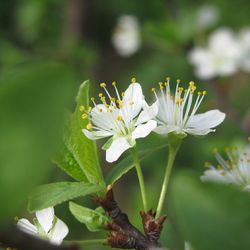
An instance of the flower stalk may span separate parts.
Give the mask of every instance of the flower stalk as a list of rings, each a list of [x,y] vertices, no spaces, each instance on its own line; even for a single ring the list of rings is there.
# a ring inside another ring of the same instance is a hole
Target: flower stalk
[[[131,153],[135,166],[139,182],[141,193],[142,200],[143,204],[143,207],[144,211],[147,211],[147,201],[145,187],[143,174],[141,169],[140,162],[137,155],[136,147],[132,147],[134,148],[131,148]]]
[[[161,214],[162,209],[166,198],[166,194],[168,189],[169,182],[172,170],[176,156],[181,144],[182,140],[183,139],[178,136],[177,136],[174,134],[169,134],[168,138],[169,144],[169,152],[167,164],[166,168],[163,182],[157,208],[156,213],[156,218],[159,218]]]

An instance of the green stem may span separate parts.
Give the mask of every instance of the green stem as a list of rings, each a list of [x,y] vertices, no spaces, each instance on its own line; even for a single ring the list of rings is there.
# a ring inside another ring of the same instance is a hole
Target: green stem
[[[137,155],[136,148],[137,147],[133,147],[132,149],[131,147],[131,152],[135,166],[137,173],[138,178],[140,187],[142,200],[143,204],[144,211],[147,211],[147,202],[145,188],[144,179],[141,168],[139,160]]]
[[[66,243],[74,243],[80,246],[92,245],[103,244],[104,244],[108,241],[105,239],[94,239],[90,240],[86,240],[72,241],[63,241]]]
[[[172,169],[175,159],[177,153],[181,144],[182,139],[174,138],[174,140],[172,136],[171,140],[169,137],[169,153],[168,160],[166,168],[163,182],[161,190],[160,198],[159,199],[157,208],[156,213],[156,219],[157,217],[158,219],[161,214],[162,210],[165,200],[169,182],[172,170]]]

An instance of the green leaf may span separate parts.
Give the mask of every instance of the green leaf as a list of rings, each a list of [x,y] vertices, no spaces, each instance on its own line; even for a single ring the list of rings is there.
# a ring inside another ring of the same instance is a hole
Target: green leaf
[[[80,106],[88,107],[89,102],[89,98],[88,94],[89,90],[89,81],[85,81],[85,82],[81,84],[76,100],[77,103],[75,111],[72,115],[68,124],[64,138],[65,147],[62,150],[63,154],[60,154],[56,161],[61,168],[67,173],[74,178],[74,179],[92,183],[104,187],[104,182],[101,170],[95,141],[90,140],[83,135],[82,129],[85,128],[88,123],[87,119],[84,120],[81,118],[82,114],[80,111]]]
[[[129,156],[125,158],[121,161],[115,166],[112,169],[108,174],[106,178],[106,184],[113,184],[120,179],[120,178],[134,167],[134,163],[132,158],[129,154]],[[146,149],[139,151],[138,152],[138,157],[140,161],[144,160],[146,158],[156,151],[161,149],[167,147],[167,144],[162,145],[157,147]]]
[[[101,187],[94,184],[79,182],[57,182],[59,183],[54,183],[42,185],[35,189],[29,198],[28,209],[31,213],[32,212],[45,208],[57,205],[61,203],[75,198],[80,196],[84,196],[97,193],[101,191]]]
[[[105,225],[106,225],[109,220],[109,218],[104,214],[104,210],[100,207],[99,207],[94,210],[81,206],[73,202],[69,202],[69,208],[73,216],[80,222],[84,224],[85,224],[89,231],[94,232],[98,231],[103,230]]]
[[[201,183],[198,177],[194,177],[194,173],[176,175],[172,183],[169,203],[170,207],[170,212],[173,221],[181,234],[181,239],[190,241],[195,249],[202,250],[236,250],[234,249],[248,250],[250,245],[250,212],[250,197],[249,193],[244,192],[228,185]]]
[[[20,64],[14,68],[1,72],[0,77],[0,111],[1,115],[0,130],[0,198],[1,202],[0,209],[0,222],[9,218],[13,218],[20,210],[26,206],[26,199],[31,190],[36,186],[45,181],[48,176],[51,169],[50,158],[58,149],[60,138],[60,131],[63,129],[65,109],[72,105],[71,102],[73,95],[73,84],[75,78],[69,67],[55,62],[46,62],[41,60],[38,62],[28,62]]]
[[[54,157],[53,162],[56,163],[58,167],[66,173],[73,178],[78,181],[82,181],[86,183],[88,183],[88,180],[86,176],[82,170],[78,163],[70,151],[69,151],[64,142],[63,141],[60,152]]]

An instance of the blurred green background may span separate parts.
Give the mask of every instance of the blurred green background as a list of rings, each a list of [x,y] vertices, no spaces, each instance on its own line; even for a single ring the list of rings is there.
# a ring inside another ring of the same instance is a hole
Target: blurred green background
[[[70,179],[49,161],[50,157],[57,148],[57,143],[63,124],[65,110],[73,108],[74,99],[80,83],[89,78],[91,82],[92,95],[99,93],[99,83],[117,81],[118,87],[121,91],[125,90],[133,76],[143,85],[145,95],[149,100],[154,101],[150,88],[170,75],[173,83],[179,78],[185,84],[194,79],[199,89],[205,89],[209,92],[200,110],[218,108],[228,114],[225,122],[213,133],[201,139],[187,136],[178,155],[173,174],[183,169],[192,170],[197,179],[203,173],[205,161],[215,162],[212,152],[213,147],[223,150],[226,146],[245,145],[250,132],[250,108],[249,104],[250,82],[250,74],[239,72],[230,77],[221,77],[206,81],[200,80],[194,75],[192,66],[188,63],[187,53],[199,39],[204,39],[214,30],[220,27],[228,27],[237,30],[250,25],[249,16],[250,1],[244,0],[235,1],[229,0],[197,1],[185,0],[136,0],[112,0],[46,0],[42,1],[32,0],[0,1],[0,108],[1,112],[0,133],[0,204],[9,203],[4,207],[0,206],[0,218],[15,215],[19,217],[26,215],[25,210],[27,195],[34,185]],[[141,208],[140,196],[135,173],[133,169],[113,187],[120,206],[130,215],[136,226],[141,227],[138,213]],[[125,56],[119,53],[112,42],[112,38],[117,30],[117,20],[122,15],[132,15],[138,20],[139,34],[139,44],[136,52]],[[156,205],[168,151],[163,149],[143,161],[143,170],[145,174],[147,191],[151,206]],[[69,212],[67,203],[56,207],[57,216],[66,222],[71,230],[68,239],[87,239],[98,238],[103,235],[89,233],[85,226],[76,221]],[[197,18],[200,8],[209,5],[216,9],[217,19],[208,27],[199,28]],[[176,239],[177,235],[171,228],[171,219],[162,236],[162,242],[173,249],[182,249],[183,239]],[[166,139],[153,134],[137,143],[139,149],[153,147],[159,143],[163,143]],[[104,152],[100,150],[101,161],[104,175],[112,168],[104,160]],[[78,199],[80,203],[94,207],[92,199]],[[101,249],[101,246],[93,246],[88,249]]]

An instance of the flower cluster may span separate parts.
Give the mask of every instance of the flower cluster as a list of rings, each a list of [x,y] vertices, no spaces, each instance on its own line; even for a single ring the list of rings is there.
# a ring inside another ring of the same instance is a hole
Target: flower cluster
[[[189,62],[194,65],[195,69],[195,74],[199,77],[203,79],[210,79],[214,77],[221,76],[228,76],[233,74],[240,70],[250,72],[250,28],[243,29],[237,34],[231,30],[227,28],[220,28],[211,34],[208,39],[208,43],[206,47],[198,46],[192,49],[189,54],[188,57]]]
[[[229,159],[225,160],[215,149],[215,156],[219,164],[216,168],[210,162],[205,164],[210,168],[205,171],[203,176],[201,178],[202,181],[208,181],[228,184],[232,184],[240,186],[244,191],[250,191],[250,148],[248,145],[244,150],[240,151],[236,148],[230,149],[226,149],[226,153]]]
[[[67,225],[61,220],[54,215],[54,207],[50,207],[36,212],[36,217],[34,220],[34,224],[30,223],[27,219],[23,218],[19,220],[18,219],[17,226],[23,231],[32,235],[37,236],[45,240],[49,240],[52,244],[60,245],[65,237],[66,237],[69,231]]]
[[[204,135],[215,130],[213,128],[220,124],[225,119],[225,114],[217,110],[212,110],[202,114],[196,114],[207,91],[197,92],[194,82],[190,82],[187,90],[180,86],[180,81],[177,81],[176,87],[174,93],[171,92],[170,85],[170,80],[168,77],[165,83],[159,83],[159,91],[152,87],[156,100],[150,107],[146,102],[142,90],[141,86],[134,78],[125,93],[119,94],[115,81],[112,83],[116,97],[112,96],[107,89],[105,83],[99,84],[104,90],[104,94],[100,92],[99,97],[102,104],[96,104],[95,99],[91,98],[94,108],[86,108],[82,106],[80,109],[83,113],[82,118],[91,120],[83,132],[90,140],[95,140],[107,137],[112,137],[104,144],[103,148],[106,152],[106,161],[111,162],[116,161],[124,151],[135,146],[136,139],[145,137],[153,131],[160,134],[165,135],[172,133],[184,135],[188,134],[199,135]]]

